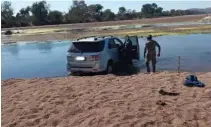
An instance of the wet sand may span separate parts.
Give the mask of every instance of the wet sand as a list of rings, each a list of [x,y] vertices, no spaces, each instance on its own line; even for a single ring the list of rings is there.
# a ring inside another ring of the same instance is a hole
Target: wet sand
[[[75,77],[43,78],[37,79],[11,79],[2,81],[2,127],[14,126],[21,127],[25,126],[58,127],[129,127],[209,127],[211,124],[211,72],[205,73],[194,73],[199,77],[197,78],[206,84],[205,88],[189,87],[183,86],[182,82],[186,76],[191,73],[185,72],[180,74],[172,72],[162,72],[150,75],[141,73],[139,74],[127,76],[102,75]],[[158,92],[161,88],[165,91],[177,93],[173,96],[166,95],[162,95]]]

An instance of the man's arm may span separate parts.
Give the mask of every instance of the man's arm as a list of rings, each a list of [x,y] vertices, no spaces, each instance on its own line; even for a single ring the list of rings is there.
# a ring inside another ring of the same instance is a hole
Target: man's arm
[[[144,53],[144,57],[145,59],[147,49],[145,44]]]
[[[159,44],[160,43],[155,42],[157,43],[155,43],[158,48],[158,56],[160,56],[161,48]]]

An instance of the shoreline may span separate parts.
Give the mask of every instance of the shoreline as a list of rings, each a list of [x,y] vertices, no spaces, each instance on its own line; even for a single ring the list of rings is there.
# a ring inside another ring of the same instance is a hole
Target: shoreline
[[[63,79],[70,77],[75,77],[73,78],[82,77],[99,77],[97,76],[101,77],[106,76],[104,77],[108,76],[121,77],[133,76],[138,75],[149,75],[149,76],[153,75],[157,75],[161,73],[177,74],[179,75],[182,74],[202,74],[211,73],[211,71],[201,71],[197,72],[189,71],[180,71],[180,72],[173,70],[161,70],[163,71],[158,71],[154,73],[148,73],[144,71],[140,72],[135,72],[131,74],[124,74],[126,73],[120,74],[122,73],[114,74],[109,74],[105,75],[97,74],[92,74],[94,75],[90,74],[90,75],[88,74],[81,76],[64,75],[62,76],[46,77],[39,77],[23,78],[12,78],[2,79],[3,82],[6,82],[12,80],[35,80],[33,79],[41,80],[50,79],[48,80],[52,79],[65,78]]]

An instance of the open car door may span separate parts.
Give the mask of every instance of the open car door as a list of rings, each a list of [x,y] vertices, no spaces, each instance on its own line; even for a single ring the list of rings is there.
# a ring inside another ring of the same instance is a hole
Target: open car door
[[[140,60],[140,52],[138,38],[137,36],[129,36],[129,38],[132,42],[132,59],[135,60]]]

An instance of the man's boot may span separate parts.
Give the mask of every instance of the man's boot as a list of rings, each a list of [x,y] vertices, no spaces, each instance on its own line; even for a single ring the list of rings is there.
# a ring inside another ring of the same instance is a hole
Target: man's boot
[[[146,62],[146,64],[147,72],[150,73],[150,69],[149,62]]]
[[[153,71],[154,74],[156,71],[156,64],[154,63],[152,63]]]

